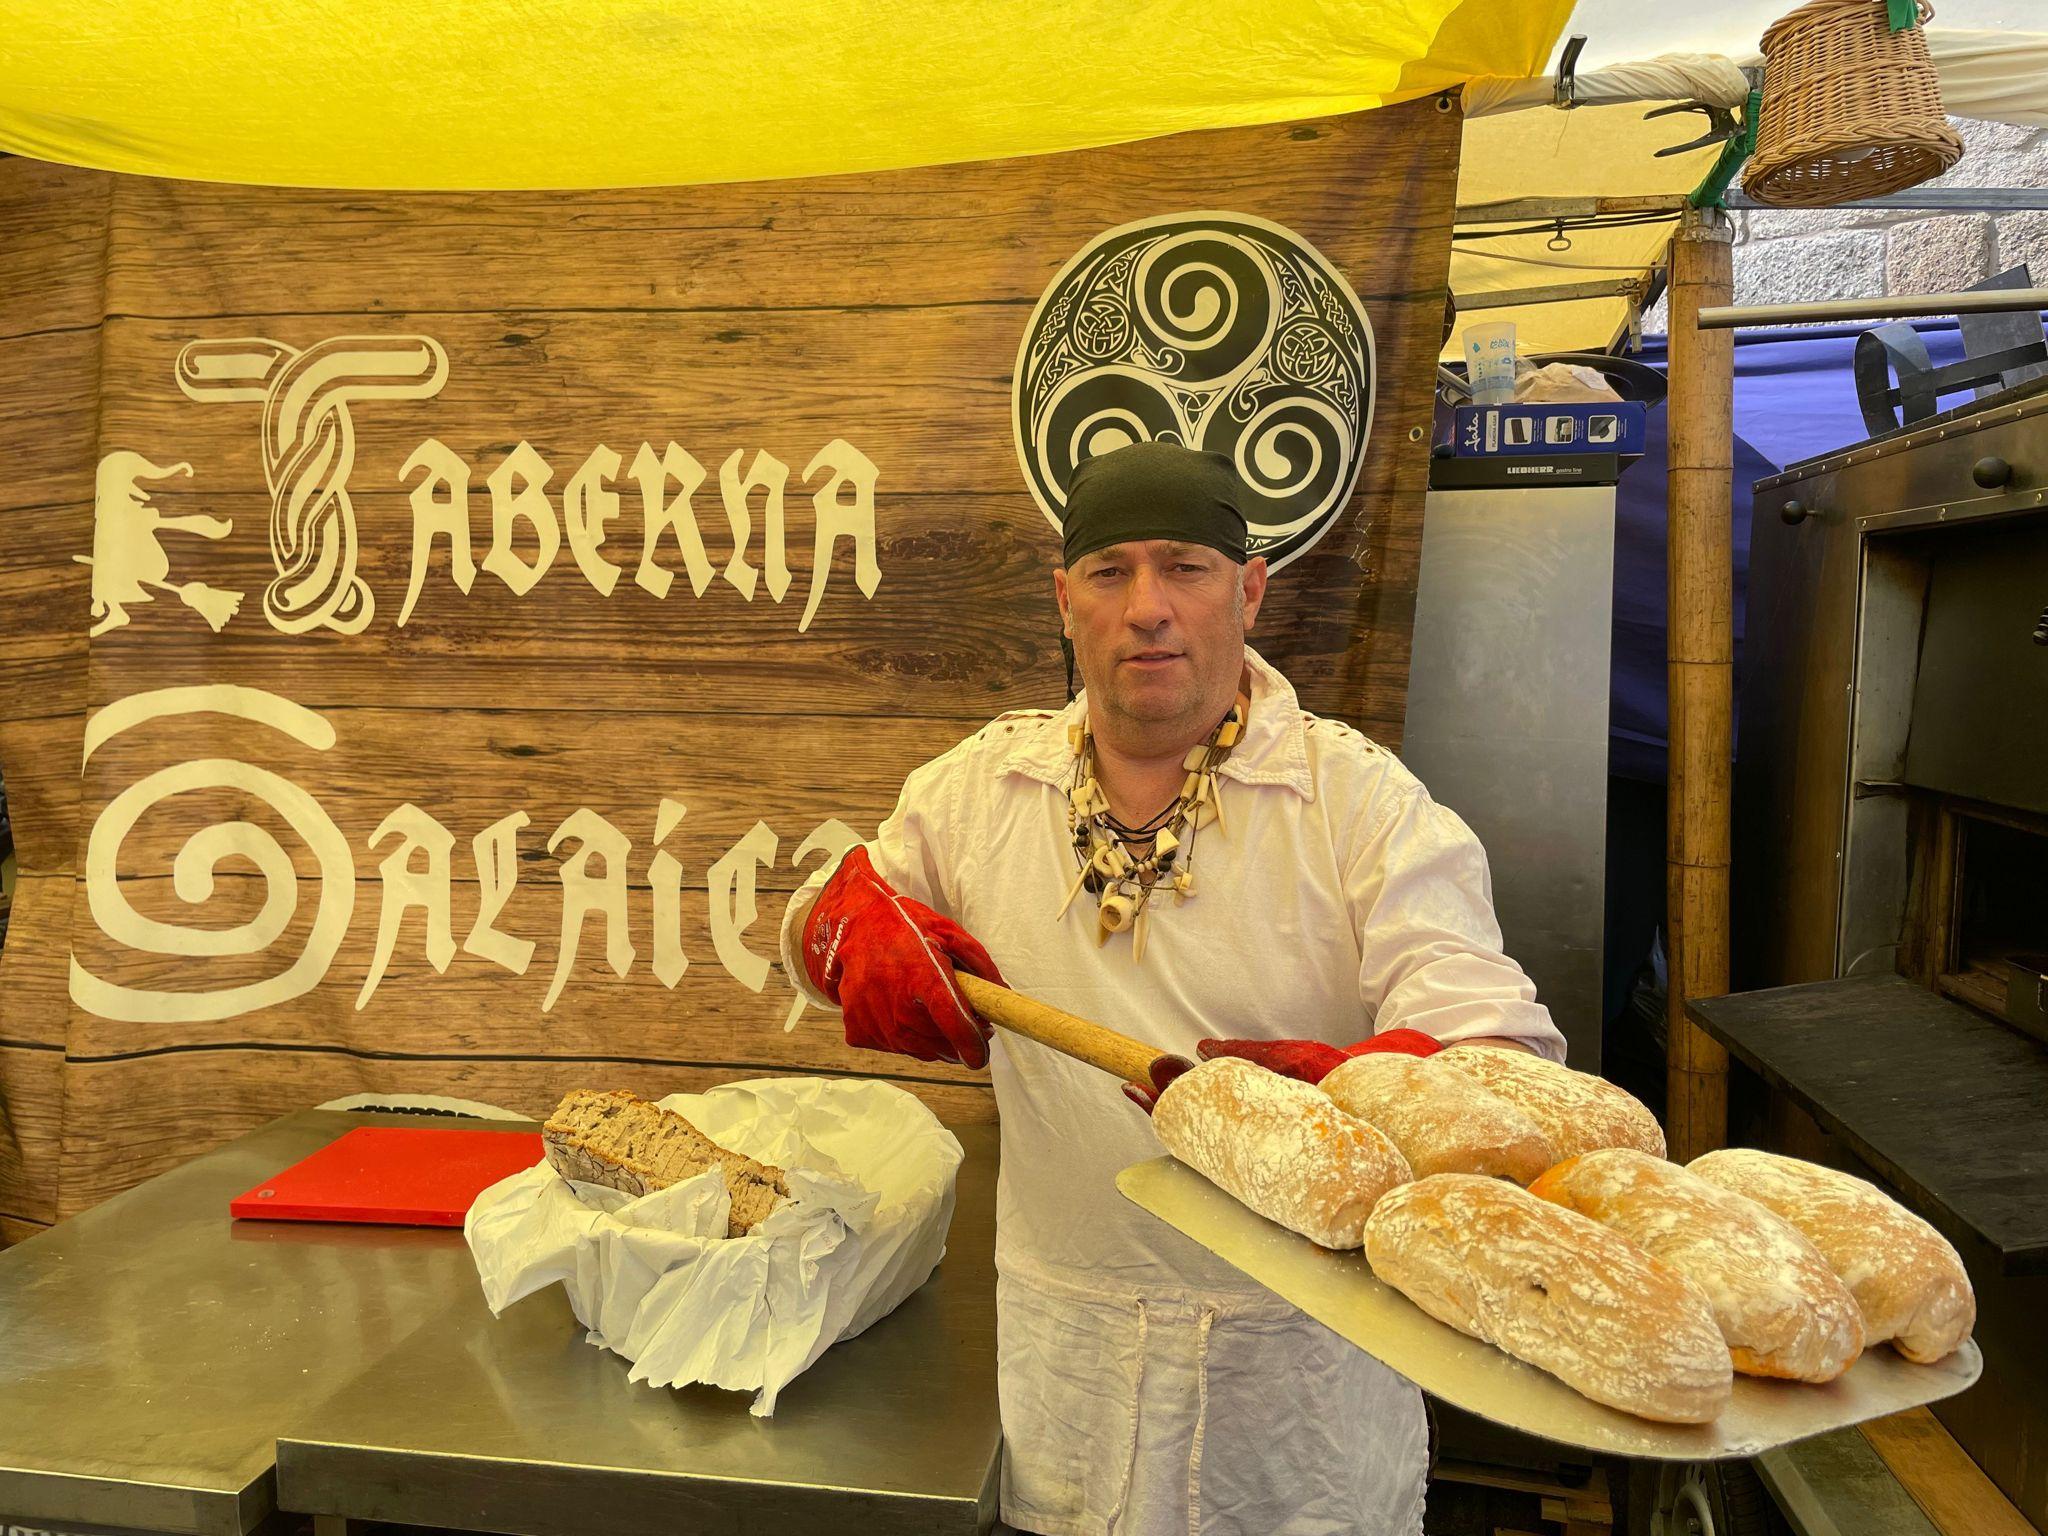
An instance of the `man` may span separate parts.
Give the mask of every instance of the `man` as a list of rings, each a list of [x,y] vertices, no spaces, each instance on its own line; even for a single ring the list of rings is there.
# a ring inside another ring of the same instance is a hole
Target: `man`
[[[1441,1042],[1482,1040],[1561,1058],[1563,1042],[1523,973],[1501,953],[1484,856],[1472,834],[1389,755],[1348,727],[1303,713],[1289,683],[1246,645],[1267,588],[1264,560],[1246,557],[1240,481],[1222,456],[1146,442],[1085,462],[1072,477],[1054,591],[1086,688],[1063,712],[1008,714],[913,774],[875,841],[815,877],[792,901],[783,931],[784,968],[807,997],[843,1009],[849,1043],[991,1067],[1003,1134],[997,1244],[1004,1519],[1043,1536],[1419,1532],[1425,1474],[1424,1414],[1417,1389],[1117,1194],[1115,1173],[1160,1151],[1146,1119],[1116,1098],[1100,1074],[1028,1040],[990,1034],[950,981],[955,965],[1183,1055],[1234,1052],[1313,1080],[1343,1057],[1337,1042],[1431,1051]]]

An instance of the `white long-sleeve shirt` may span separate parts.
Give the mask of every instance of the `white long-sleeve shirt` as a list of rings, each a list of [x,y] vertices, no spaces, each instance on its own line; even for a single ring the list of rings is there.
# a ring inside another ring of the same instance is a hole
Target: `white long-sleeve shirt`
[[[1286,679],[1250,651],[1250,714],[1243,738],[1218,772],[1225,823],[1204,828],[1191,845],[1196,895],[1154,898],[1144,963],[1135,962],[1128,932],[1098,946],[1095,898],[1084,892],[1056,918],[1076,871],[1065,794],[1075,768],[1068,727],[1085,718],[1086,695],[1059,712],[1004,716],[913,774],[869,850],[875,870],[900,891],[954,918],[984,943],[1014,989],[1187,1057],[1203,1037],[1312,1038],[1340,1045],[1401,1026],[1447,1040],[1508,1035],[1560,1061],[1564,1043],[1523,972],[1502,953],[1484,853],[1471,832],[1390,755],[1351,728],[1306,714]],[[1006,1441],[1001,1510],[1015,1527],[1054,1536],[1175,1536],[1198,1529],[1414,1535],[1420,1531],[1425,1467],[1423,1412],[1416,1388],[1117,1194],[1116,1173],[1161,1151],[1148,1121],[1102,1073],[999,1029],[990,1047],[1003,1144],[998,1200],[998,1381]],[[791,899],[781,939],[790,979],[822,1008],[801,964],[800,934],[828,868]]]
[[[869,850],[875,870],[898,890],[954,918],[986,946],[1012,988],[1190,1059],[1202,1037],[1307,1038],[1342,1045],[1401,1026],[1450,1042],[1482,1036],[1512,1036],[1561,1061],[1564,1042],[1523,971],[1502,952],[1484,853],[1473,833],[1390,754],[1350,727],[1303,712],[1289,682],[1249,649],[1250,709],[1244,737],[1217,771],[1225,823],[1203,828],[1191,849],[1197,894],[1180,904],[1167,892],[1152,899],[1145,959],[1135,963],[1129,933],[1097,946],[1095,898],[1084,890],[1061,920],[1054,917],[1076,873],[1065,795],[1075,767],[1068,726],[1085,718],[1086,693],[1061,711],[1004,716],[913,773]],[[1159,1151],[1149,1126],[1106,1076],[999,1030],[990,1050],[1005,1153],[998,1254],[1186,1283],[1191,1270],[1227,1288],[1247,1282],[1116,1195],[1114,1173]],[[790,903],[782,934],[784,965],[793,982],[818,1004],[797,948],[823,870]]]

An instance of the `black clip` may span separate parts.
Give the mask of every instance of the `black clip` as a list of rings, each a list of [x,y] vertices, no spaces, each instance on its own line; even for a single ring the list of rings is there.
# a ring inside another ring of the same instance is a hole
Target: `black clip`
[[[1578,106],[1575,74],[1577,61],[1587,42],[1586,34],[1574,34],[1568,39],[1562,52],[1554,79],[1553,106],[1566,111]]]
[[[1644,114],[1644,121],[1679,113],[1700,112],[1708,118],[1709,131],[1694,140],[1654,151],[1654,157],[1661,158],[1683,154],[1725,142],[1739,132],[1740,124],[1733,109],[1696,101],[1676,103],[1652,110]]]

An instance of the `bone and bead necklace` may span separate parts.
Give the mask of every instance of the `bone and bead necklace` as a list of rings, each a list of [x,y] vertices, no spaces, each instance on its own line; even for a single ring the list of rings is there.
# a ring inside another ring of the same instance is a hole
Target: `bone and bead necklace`
[[[1212,822],[1227,836],[1215,773],[1242,735],[1249,703],[1241,694],[1207,741],[1192,747],[1185,757],[1182,790],[1169,805],[1140,826],[1127,826],[1114,815],[1097,776],[1094,741],[1084,721],[1071,724],[1068,731],[1075,764],[1068,792],[1068,816],[1078,872],[1055,918],[1062,920],[1084,887],[1097,896],[1097,942],[1104,945],[1116,932],[1132,932],[1134,962],[1143,960],[1151,899],[1162,882],[1171,886],[1178,906],[1196,893],[1192,856],[1197,833]]]

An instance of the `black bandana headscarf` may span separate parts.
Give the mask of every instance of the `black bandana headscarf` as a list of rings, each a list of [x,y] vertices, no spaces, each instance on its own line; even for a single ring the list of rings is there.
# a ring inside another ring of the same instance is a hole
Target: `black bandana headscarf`
[[[1245,488],[1230,460],[1218,453],[1200,452],[1171,442],[1141,442],[1084,461],[1071,474],[1063,518],[1062,564],[1070,567],[1083,556],[1114,544],[1161,538],[1212,547],[1241,565],[1247,561],[1247,526],[1241,503]]]

